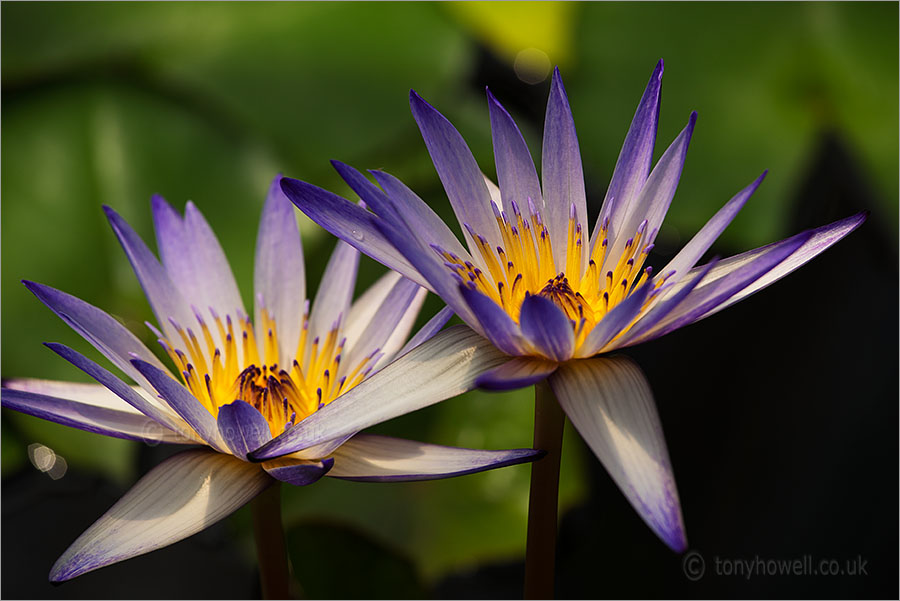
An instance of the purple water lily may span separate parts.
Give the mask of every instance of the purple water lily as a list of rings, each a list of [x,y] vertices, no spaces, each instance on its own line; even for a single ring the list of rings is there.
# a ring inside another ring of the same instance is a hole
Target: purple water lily
[[[651,391],[639,368],[627,358],[598,356],[652,339],[710,316],[775,282],[847,235],[866,219],[863,213],[739,255],[696,265],[760,184],[765,173],[729,200],[668,264],[657,270],[644,266],[676,190],[696,118],[695,114],[653,167],[663,64],[661,60],[651,77],[629,128],[596,224],[589,233],[582,166],[573,118],[559,72],[554,72],[545,119],[540,179],[522,136],[512,118],[491,93],[487,92],[498,186],[483,175],[464,140],[448,120],[413,91],[410,95],[411,109],[462,230],[465,247],[425,202],[396,178],[383,171],[370,171],[380,189],[352,167],[336,162],[335,168],[372,211],[310,184],[286,178],[281,185],[289,198],[305,213],[333,234],[437,294],[473,329],[511,357],[478,377],[477,384],[489,388],[513,388],[547,380],[560,406],[642,518],[665,543],[678,552],[687,545],[674,477]],[[271,444],[271,449],[320,443],[325,438],[309,424],[302,424]]]
[[[361,416],[352,406],[377,399],[381,415],[403,414],[404,394],[415,396],[414,405],[436,402],[470,388],[483,373],[507,361],[505,356],[463,325],[439,331],[453,313],[445,307],[406,342],[427,291],[394,271],[386,274],[353,303],[359,253],[340,241],[329,261],[313,303],[306,301],[303,254],[293,207],[281,191],[280,176],[273,181],[262,215],[255,258],[255,317],[251,322],[222,249],[199,210],[189,202],[183,217],[159,196],[151,202],[161,263],[125,221],[109,207],[105,210],[158,319],[159,329],[149,324],[177,369],[176,377],[127,329],[103,311],[66,293],[32,282],[24,282],[35,295],[139,386],[132,386],[77,351],[57,343],[47,346],[97,381],[97,385],[24,379],[6,381],[1,406],[62,424],[110,436],[153,443],[198,444],[209,447],[182,451],[154,468],[72,544],[52,568],[50,580],[61,581],[179,541],[229,515],[277,481],[307,486],[325,475],[359,481],[420,480],[449,477],[534,460],[542,453],[529,449],[490,451],[454,448],[356,432],[355,423],[382,421]],[[283,433],[315,417],[313,428],[324,444],[300,445],[255,464],[246,455]],[[354,418],[339,425],[346,412],[330,412],[346,405]]]

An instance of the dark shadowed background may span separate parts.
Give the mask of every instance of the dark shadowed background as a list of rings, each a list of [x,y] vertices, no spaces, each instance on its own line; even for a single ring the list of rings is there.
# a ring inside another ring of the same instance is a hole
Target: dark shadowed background
[[[86,353],[91,348],[27,292],[18,280],[33,279],[76,295],[116,315],[150,345],[150,309],[99,207],[109,203],[151,242],[150,195],[159,192],[177,207],[193,199],[216,230],[248,303],[257,221],[269,180],[279,171],[350,196],[327,162],[335,157],[361,168],[384,168],[404,180],[445,217],[453,216],[408,109],[407,92],[413,87],[457,125],[487,174],[494,173],[484,86],[488,84],[517,120],[537,159],[551,64],[561,68],[577,124],[592,217],[596,215],[630,119],[657,59],[666,59],[657,157],[696,109],[699,119],[680,186],[650,262],[659,267],[731,196],[768,167],[770,176],[711,252],[727,256],[869,208],[871,216],[859,230],[786,280],[710,319],[626,352],[640,362],[654,389],[679,487],[691,550],[684,558],[669,551],[643,524],[573,430],[567,430],[563,462],[557,592],[559,597],[895,597],[898,593],[898,76],[896,3],[627,4],[505,3],[426,4],[2,3],[2,376],[77,379],[81,375],[40,344],[58,340]],[[365,484],[328,480],[304,489],[285,487],[282,501],[294,569],[308,598],[505,598],[521,596],[528,470],[521,466],[446,481],[400,484]],[[238,598],[259,595],[248,511],[170,547],[51,588],[46,579],[54,559],[141,475],[172,451],[75,431],[3,410],[2,426],[2,596],[8,598]],[[444,444],[491,448],[529,446],[531,437],[531,391],[499,394],[475,392],[379,426],[375,430]],[[299,214],[312,296],[334,241]],[[854,575],[765,575],[776,561],[806,560]],[[57,480],[34,468],[27,448],[36,442],[52,449],[68,466]],[[769,566],[749,578],[734,572],[740,560]],[[384,270],[364,259],[359,290]],[[422,320],[441,306],[430,297]]]

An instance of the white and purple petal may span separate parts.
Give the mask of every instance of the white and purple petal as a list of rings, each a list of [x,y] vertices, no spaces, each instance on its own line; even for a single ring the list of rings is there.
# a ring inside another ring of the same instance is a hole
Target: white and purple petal
[[[109,206],[103,207],[112,228],[120,243],[135,273],[163,331],[170,340],[179,340],[177,332],[169,320],[173,320],[184,327],[195,319],[189,305],[179,289],[172,281],[167,271],[159,262],[143,241],[125,220]]]
[[[510,115],[489,90],[487,91],[491,125],[494,156],[503,208],[509,216],[514,214],[513,203],[527,209],[529,198],[537,208],[544,205],[539,181],[532,157],[521,133]]]
[[[128,386],[121,380],[103,367],[74,350],[64,345],[56,343],[45,343],[47,347],[68,361],[101,384],[111,398],[110,401],[119,400],[114,406],[111,401],[109,407],[120,410],[124,406],[156,421],[169,429],[178,432],[185,437],[199,440],[183,420],[168,407],[140,388],[133,388]],[[99,400],[95,397],[86,400],[78,397],[70,397],[81,402],[89,402]],[[68,397],[64,395],[54,395],[51,391],[50,395]]]
[[[608,312],[587,336],[578,351],[578,357],[589,357],[595,355],[607,346],[622,331],[631,324],[641,311],[650,293],[654,288],[653,282],[648,281]]]
[[[507,361],[508,357],[495,348],[490,342],[465,326],[455,326],[440,332],[428,341],[417,347],[288,430],[260,449],[250,454],[251,459],[258,461],[285,455],[327,441],[347,436],[370,426],[458,395],[474,387],[477,379],[481,374]]]
[[[323,459],[301,459],[291,456],[265,461],[261,465],[269,475],[278,480],[296,486],[304,486],[315,483],[331,470],[335,462],[334,458],[330,457]]]
[[[291,365],[301,332],[303,316],[299,308],[306,299],[305,269],[301,239],[292,204],[281,190],[281,175],[272,181],[261,216],[255,251],[254,277],[256,340],[263,340],[261,312],[264,307],[269,317],[274,320],[278,331],[280,361],[282,365]],[[265,358],[266,363],[272,362]]]
[[[732,197],[696,234],[658,274],[668,276],[667,284],[676,282],[686,275],[696,264],[740,211],[765,178],[768,171],[764,171],[756,180]]]
[[[246,314],[241,296],[228,261],[215,234],[193,202],[188,201],[185,206],[184,229],[190,243],[190,256],[194,262],[196,277],[193,292],[185,299],[202,310],[211,308],[219,315],[238,314]]]
[[[605,273],[611,269],[622,254],[628,240],[637,232],[642,223],[646,221],[641,245],[645,247],[653,242],[668,210],[677,188],[696,121],[697,114],[693,111],[686,126],[667,149],[654,168],[637,197],[628,208],[622,218],[621,230],[611,241],[601,273]]]
[[[382,220],[374,214],[358,205],[330,192],[302,181],[284,177],[281,181],[282,191],[299,209],[327,231],[355,247],[377,261],[424,286],[429,287],[428,283],[402,254],[381,232],[376,223]]]
[[[510,390],[532,385],[545,379],[557,369],[558,363],[554,361],[548,361],[532,357],[516,357],[494,369],[484,373],[476,380],[476,387],[491,390]]]
[[[100,309],[73,296],[45,285],[23,280],[26,287],[42,302],[61,318],[68,325],[90,343],[122,371],[139,383],[146,382],[130,363],[131,357],[135,356],[150,363],[160,369],[165,369],[162,364],[137,337],[112,317]]]
[[[631,204],[640,192],[650,172],[658,125],[660,93],[664,64],[660,59],[649,80],[635,113],[621,150],[593,233],[598,233],[604,221],[608,224],[607,235],[611,240],[620,235],[629,236],[635,232],[623,232],[621,227],[624,216],[628,214]],[[603,242],[592,235],[591,245]]]
[[[241,459],[246,459],[247,453],[260,447],[272,438],[268,423],[257,409],[243,400],[236,400],[219,408],[216,420],[218,432],[227,446],[235,456]]]
[[[553,391],[569,419],[643,520],[668,546],[677,552],[685,550],[687,544],[676,486],[660,422],[649,385],[637,365],[625,356],[592,358],[565,363],[549,380]]]
[[[3,407],[52,422],[90,432],[123,439],[140,441],[152,444],[166,443],[195,444],[195,440],[186,438],[148,417],[128,411],[109,408],[51,396],[7,388],[3,388],[0,392]]]
[[[23,378],[3,380],[3,388],[38,394],[71,400],[98,407],[102,407],[138,415],[144,414],[102,385],[82,382],[72,382],[42,379]],[[131,387],[135,392],[137,387]]]
[[[543,456],[544,451],[531,449],[492,450],[478,450],[443,446],[377,435],[359,434],[349,440],[334,452],[334,466],[328,476],[357,481],[419,481],[459,476],[536,460]]]
[[[404,257],[408,259],[424,280],[428,283],[425,287],[439,296],[464,321],[476,330],[481,331],[480,324],[464,299],[459,289],[460,276],[450,271],[439,256],[434,248],[427,247],[405,224],[393,224],[381,219],[377,225],[384,235]]]
[[[714,258],[699,271],[693,273],[684,280],[685,284],[678,289],[674,294],[667,296],[653,305],[651,309],[641,316],[629,330],[611,346],[609,350],[626,347],[636,343],[642,339],[643,335],[668,316],[699,284],[703,282],[706,276],[715,266],[718,262],[718,258]]]
[[[144,361],[135,359],[131,362],[138,369],[169,405],[203,440],[216,449],[224,453],[229,453],[227,446],[219,433],[216,421],[208,409],[201,404],[189,391],[166,372],[155,367]]]
[[[325,336],[346,317],[350,307],[355,286],[359,259],[359,251],[343,241],[338,241],[327,265],[312,305],[309,320],[309,341],[318,337],[324,342]]]
[[[421,306],[426,291],[410,280],[401,277],[378,305],[375,313],[364,330],[352,342],[348,339],[344,365],[351,369],[363,358],[372,355],[377,351],[384,353],[386,357],[395,353],[406,339]],[[386,346],[391,338],[395,339],[387,350]],[[398,345],[396,337],[402,338]]]
[[[545,118],[541,163],[544,206],[542,212],[550,233],[557,270],[565,269],[568,223],[571,209],[574,205],[576,221],[586,230],[587,226],[587,210],[581,157],[573,117],[558,68],[553,73],[550,93]],[[587,263],[587,253],[583,253],[582,272]]]
[[[464,259],[477,259],[480,263],[479,252],[471,256],[465,249],[443,220],[417,195],[401,181],[387,172],[378,170],[369,171],[390,199],[396,213],[406,224],[411,232],[428,245],[436,245],[448,252],[453,253]]]
[[[179,541],[206,528],[229,515],[251,500],[273,482],[258,465],[242,461],[232,456],[203,449],[195,449],[182,452],[169,458],[149,472],[71,545],[55,563],[50,573],[51,582],[62,582],[99,568],[143,554]]]
[[[503,242],[494,216],[490,195],[484,183],[482,174],[471,152],[462,137],[449,121],[415,92],[410,91],[411,109],[429,152],[473,255],[477,246],[465,227],[466,223],[476,232],[486,238],[492,248]]]
[[[527,343],[524,339],[520,328],[504,310],[494,301],[482,293],[463,284],[459,284],[458,289],[476,319],[481,331],[494,344],[501,350],[510,355],[522,355],[527,349]]]
[[[788,240],[806,235],[810,236],[804,243],[774,268],[748,286],[738,292],[722,303],[714,307],[697,319],[705,318],[757,292],[792,272],[852,232],[864,222],[869,213],[865,211],[832,223],[802,233]],[[769,248],[788,242],[782,241],[725,259],[710,273],[710,277],[714,278],[737,269],[747,262],[755,260],[760,253],[767,252]]]
[[[762,252],[730,271],[721,271],[717,274],[717,268],[721,269],[722,261],[712,268],[704,278],[669,314],[654,325],[640,340],[642,342],[659,337],[698,320],[711,313],[718,307],[751,285],[805,245],[812,235],[810,232],[803,232],[781,242],[770,245]],[[673,295],[678,293],[678,286],[673,286]]]
[[[536,351],[546,358],[552,361],[565,361],[571,358],[575,349],[575,341],[573,324],[563,311],[547,298],[539,295],[531,295],[526,297],[522,303],[520,311],[520,325],[522,333]]]

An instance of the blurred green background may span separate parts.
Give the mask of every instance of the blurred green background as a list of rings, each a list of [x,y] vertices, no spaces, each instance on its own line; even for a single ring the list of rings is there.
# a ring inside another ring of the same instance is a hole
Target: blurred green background
[[[586,3],[276,3],[2,3],[2,376],[79,379],[79,374],[40,344],[58,340],[86,353],[90,348],[18,284],[25,277],[63,289],[111,312],[152,346],[153,339],[143,322],[153,316],[99,206],[114,206],[152,246],[150,195],[158,192],[179,208],[190,198],[199,206],[220,238],[249,307],[257,220],[268,183],[278,171],[350,196],[327,162],[335,157],[361,168],[384,168],[405,181],[447,218],[452,215],[408,109],[407,92],[413,87],[457,125],[488,175],[494,173],[483,81],[499,81],[492,89],[511,111],[538,159],[542,114],[548,86],[545,66],[560,65],[578,130],[592,211],[595,215],[637,101],[658,58],[666,59],[657,157],[695,109],[700,115],[682,181],[659,241],[664,248],[682,244],[734,193],[769,168],[765,184],[721,239],[727,248],[746,249],[787,235],[788,198],[800,184],[822,134],[836,134],[853,153],[873,189],[872,216],[896,243],[898,211],[898,62],[897,5],[893,3]],[[529,468],[521,466],[443,482],[375,485],[329,481],[284,492],[285,518],[296,553],[319,544],[332,559],[294,557],[311,596],[354,596],[354,589],[333,577],[345,561],[384,576],[362,583],[357,596],[423,596],[440,579],[485,563],[522,557]],[[529,390],[503,394],[474,393],[380,426],[377,430],[444,444],[492,448],[529,446],[532,418]],[[26,446],[39,441],[66,458],[70,472],[97,475],[123,489],[138,477],[146,449],[3,411],[2,466],[5,484],[30,470]],[[574,507],[584,498],[584,447],[570,431],[564,458],[561,507]],[[304,240],[309,295],[313,294],[334,241],[298,213]],[[248,517],[241,511],[228,526],[252,566]],[[365,260],[358,290],[380,275],[382,267]],[[430,298],[423,320],[441,306]],[[83,528],[99,514],[79,516]]]

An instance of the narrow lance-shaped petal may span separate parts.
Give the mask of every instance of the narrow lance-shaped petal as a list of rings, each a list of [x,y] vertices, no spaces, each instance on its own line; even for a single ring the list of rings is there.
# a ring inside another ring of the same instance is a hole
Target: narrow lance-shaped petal
[[[285,177],[281,182],[282,191],[303,212],[327,231],[357,248],[377,261],[424,286],[429,287],[428,283],[410,263],[381,232],[377,225],[378,217],[360,206],[323,189],[301,181]]]
[[[661,426],[649,385],[637,365],[628,358],[619,356],[610,358],[600,357],[565,364],[550,378],[549,382],[565,413],[644,521],[673,551],[682,552],[687,545],[676,486]]]
[[[410,91],[410,104],[413,115],[419,127],[430,155],[467,240],[470,250],[475,251],[475,242],[465,229],[463,224],[468,224],[476,231],[484,235],[492,246],[501,242],[491,207],[491,199],[483,180],[482,174],[471,152],[462,137],[446,118],[413,91]]]
[[[471,310],[459,290],[460,279],[458,275],[450,272],[438,256],[435,247],[428,248],[405,223],[391,222],[381,219],[376,224],[387,239],[407,258],[427,284],[426,287],[440,296],[467,324],[476,329],[481,330]],[[412,277],[413,281],[419,281]]]
[[[384,352],[385,344],[398,328],[407,331],[401,332],[403,341],[408,335],[410,326],[408,317],[411,312],[413,319],[418,313],[418,306],[409,311],[414,302],[417,298],[416,306],[421,304],[422,297],[419,293],[420,287],[409,280],[401,278],[378,307],[377,311],[367,327],[360,335],[346,357],[351,365],[356,364],[362,357],[372,354],[377,350]],[[397,348],[391,349],[391,353],[396,352]]]
[[[627,236],[634,232],[622,231],[622,220],[629,212],[630,206],[641,190],[650,172],[658,125],[660,92],[664,65],[661,59],[651,76],[635,113],[621,150],[594,230],[595,234],[600,231],[600,227],[605,221],[608,225],[608,235],[614,238],[620,235]],[[603,242],[592,236],[592,250],[594,244]]]
[[[177,339],[177,333],[170,321],[184,325],[191,322],[194,318],[188,304],[166,271],[146,245],[126,221],[111,208],[104,205],[104,210],[112,228],[128,258],[130,263],[154,312],[158,323],[169,339]]]
[[[518,464],[538,458],[544,454],[542,450],[526,449],[517,449],[497,451],[476,450],[442,446],[376,435],[359,434],[340,447],[334,454],[335,467],[327,474],[331,477],[359,481],[413,481],[452,477]]]
[[[488,90],[487,92],[493,141],[494,154],[500,191],[504,210],[509,215],[513,214],[513,202],[522,208],[527,207],[529,198],[537,206],[543,206],[540,184],[530,153],[520,131],[506,110]]]
[[[112,408],[119,409],[123,405],[162,424],[188,438],[197,438],[188,425],[176,414],[169,408],[161,404],[158,399],[148,399],[151,395],[140,388],[136,389],[130,387],[106,369],[70,348],[58,343],[46,343],[46,346],[104,386],[111,395],[119,400]],[[83,400],[76,397],[75,400]]]
[[[339,241],[331,255],[311,309],[309,324],[311,337],[319,336],[324,337],[349,310],[356,280],[356,276],[359,260],[359,251],[347,244]]]
[[[570,209],[574,205],[576,222],[587,227],[587,210],[581,157],[573,117],[558,68],[554,70],[545,118],[541,164],[543,185],[544,213],[550,232],[558,272],[565,267],[566,247],[566,229],[569,221]],[[583,262],[579,269],[583,269],[588,257],[585,252]]]
[[[194,440],[182,436],[148,417],[121,410],[108,408],[50,396],[6,388],[2,392],[2,406],[22,413],[74,428],[111,437],[157,444],[163,442],[186,444],[195,444]]]
[[[30,378],[16,378],[3,381],[3,388],[45,395],[63,399],[72,400],[94,406],[108,408],[138,415],[145,415],[140,411],[102,385],[80,382],[70,382]]]
[[[137,337],[104,311],[71,295],[47,286],[25,280],[24,284],[30,291],[73,329],[83,337],[120,369],[139,383],[145,381],[138,371],[130,364],[131,357],[135,356],[163,370],[162,364]]]
[[[751,261],[742,264],[736,269],[719,277],[715,277],[716,268],[711,269],[706,277],[671,312],[648,331],[643,340],[661,336],[695,321],[732,297],[770,271],[804,245],[811,235],[808,231],[768,247]],[[720,261],[716,267],[722,266]]]
[[[191,536],[229,515],[252,499],[273,482],[259,466],[241,461],[230,455],[219,454],[206,449],[187,450],[169,458],[149,472],[71,545],[51,569],[50,581],[62,582],[102,567],[152,551]]]
[[[676,282],[686,275],[697,263],[743,207],[765,178],[767,171],[765,171],[753,182],[738,193],[715,214],[659,273],[667,275],[674,272],[674,278],[669,279],[670,284]]]
[[[406,223],[412,232],[428,244],[435,244],[447,251],[466,257],[468,253],[463,247],[449,228],[433,210],[409,188],[398,179],[385,171],[377,170],[370,170],[372,175],[384,190],[388,199],[394,204],[394,209]]]
[[[133,364],[152,385],[175,412],[185,420],[203,440],[221,452],[228,452],[227,447],[219,434],[215,419],[205,407],[184,387],[166,372],[140,360],[133,360]]]
[[[271,184],[261,217],[257,239],[254,270],[255,318],[258,340],[266,334],[261,331],[263,307],[278,327],[280,362],[289,366],[293,360],[302,325],[302,314],[297,305],[306,299],[305,269],[301,240],[293,206],[281,190],[281,176],[277,176]]]
[[[711,309],[699,318],[705,318],[757,292],[787,275],[833,245],[860,226],[868,216],[869,211],[864,211],[831,224],[803,232],[809,234],[808,239],[788,257],[774,268],[726,301]],[[761,253],[767,251],[770,247],[783,244],[787,241],[781,241],[726,259],[709,275],[713,278],[722,277],[722,273],[729,273],[737,269],[746,262],[753,260]]]
[[[202,303],[201,310],[206,310],[210,307],[221,315],[237,312],[246,315],[242,299],[228,261],[216,236],[202,214],[192,202],[188,201],[185,206],[184,229],[191,245],[190,252],[194,262],[198,279],[197,283],[202,293],[199,297],[195,294],[190,296],[196,305],[198,300]]]
[[[696,120],[697,114],[693,112],[686,127],[682,130],[657,163],[637,197],[628,208],[622,218],[622,231],[611,243],[604,266],[600,272],[604,273],[614,265],[624,251],[629,236],[638,231],[641,223],[646,222],[643,245],[652,243],[665,217],[678,185]]]
[[[478,387],[490,390],[508,390],[520,388],[534,384],[545,379],[555,371],[559,365],[558,362],[528,357],[516,357],[494,369],[481,375],[475,383]]]

